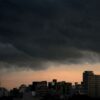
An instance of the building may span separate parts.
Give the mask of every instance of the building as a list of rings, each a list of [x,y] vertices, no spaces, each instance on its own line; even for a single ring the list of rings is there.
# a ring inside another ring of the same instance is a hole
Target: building
[[[50,93],[52,95],[60,97],[65,96],[71,96],[72,92],[72,83],[63,81],[59,82],[58,83],[56,79],[56,82],[54,79],[53,81],[48,83],[49,94]]]
[[[32,91],[36,92],[37,97],[38,96],[42,96],[46,95],[48,91],[47,82],[48,81],[42,81],[38,82],[33,82],[32,87]]]
[[[85,71],[83,74],[83,81],[84,93],[88,94],[88,90],[89,86],[88,86],[90,81],[90,77],[93,77],[94,75],[93,71]]]
[[[96,84],[95,82],[96,91],[95,89],[96,93],[96,96],[99,97],[100,97],[100,75],[95,75],[95,80]]]
[[[79,95],[83,95],[83,88],[82,84],[80,84],[77,82],[75,82],[74,93],[75,94]]]
[[[58,93],[59,91],[59,94],[63,95],[67,95],[67,96],[72,94],[72,83],[63,81],[62,82],[58,82],[57,84],[57,88],[56,89]]]
[[[96,75],[92,72],[94,71],[85,71],[83,74],[83,82],[84,94],[85,92],[88,96],[92,97],[95,97],[100,98],[100,75]]]

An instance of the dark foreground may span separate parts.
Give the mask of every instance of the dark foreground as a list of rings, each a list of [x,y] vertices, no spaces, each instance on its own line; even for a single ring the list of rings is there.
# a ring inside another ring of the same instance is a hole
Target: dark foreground
[[[41,99],[38,99],[38,100],[100,100],[100,98],[90,98],[90,97],[86,96],[85,95],[83,96],[83,95],[75,95],[71,97],[59,97],[59,96],[52,96],[52,95],[47,95],[41,98]],[[22,97],[15,98],[10,96],[9,97],[1,97],[0,100],[25,100]],[[33,100],[35,100],[35,98],[33,97]],[[30,100],[29,98],[28,100]],[[26,99],[25,99],[26,100]]]

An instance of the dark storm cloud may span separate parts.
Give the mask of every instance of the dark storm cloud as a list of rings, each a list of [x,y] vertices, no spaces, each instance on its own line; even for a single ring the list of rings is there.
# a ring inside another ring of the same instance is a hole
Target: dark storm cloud
[[[38,67],[40,63],[42,67],[42,63],[50,61],[50,62],[73,63],[81,63],[87,61],[89,58],[89,61],[95,61],[95,59],[99,59],[96,61],[99,61],[100,46],[100,38],[99,40],[100,34],[100,15],[99,10],[100,12],[100,5],[99,7],[100,1],[98,0],[0,0],[0,62],[3,63],[7,63],[8,65],[19,66],[33,66],[33,68],[38,69]]]

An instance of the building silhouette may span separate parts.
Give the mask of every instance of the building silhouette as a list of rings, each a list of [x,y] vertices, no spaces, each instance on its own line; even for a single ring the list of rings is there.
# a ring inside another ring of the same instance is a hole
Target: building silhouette
[[[23,84],[18,88],[13,88],[13,89],[9,91],[4,88],[0,87],[0,96],[0,100],[2,100],[1,98],[6,97],[10,98],[10,100],[32,100],[33,98],[47,98],[43,100],[49,100],[47,99],[52,100],[50,99],[55,100],[67,100],[71,98],[75,99],[74,98],[75,96],[79,98],[82,97],[82,98],[84,97],[89,98],[93,97],[94,98],[99,98],[100,100],[100,75],[95,75],[93,71],[84,71],[83,74],[83,81],[81,83],[75,82],[75,84],[69,83],[71,82],[61,81],[57,81],[57,79],[53,79],[53,80],[49,82],[45,81],[37,81],[31,82],[33,83],[28,86],[27,86]],[[8,99],[3,99],[3,100],[7,100]],[[41,99],[37,99],[39,100]]]
[[[100,98],[100,75],[96,75],[92,72],[94,71],[85,71],[83,74],[83,82],[84,94],[85,92],[88,96],[92,97],[95,97]]]

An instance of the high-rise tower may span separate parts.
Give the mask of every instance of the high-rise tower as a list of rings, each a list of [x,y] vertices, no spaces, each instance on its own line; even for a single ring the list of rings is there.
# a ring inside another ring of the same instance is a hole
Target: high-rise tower
[[[100,75],[96,75],[92,72],[94,71],[85,71],[83,74],[83,83],[84,93],[85,93],[92,97],[100,97]]]

